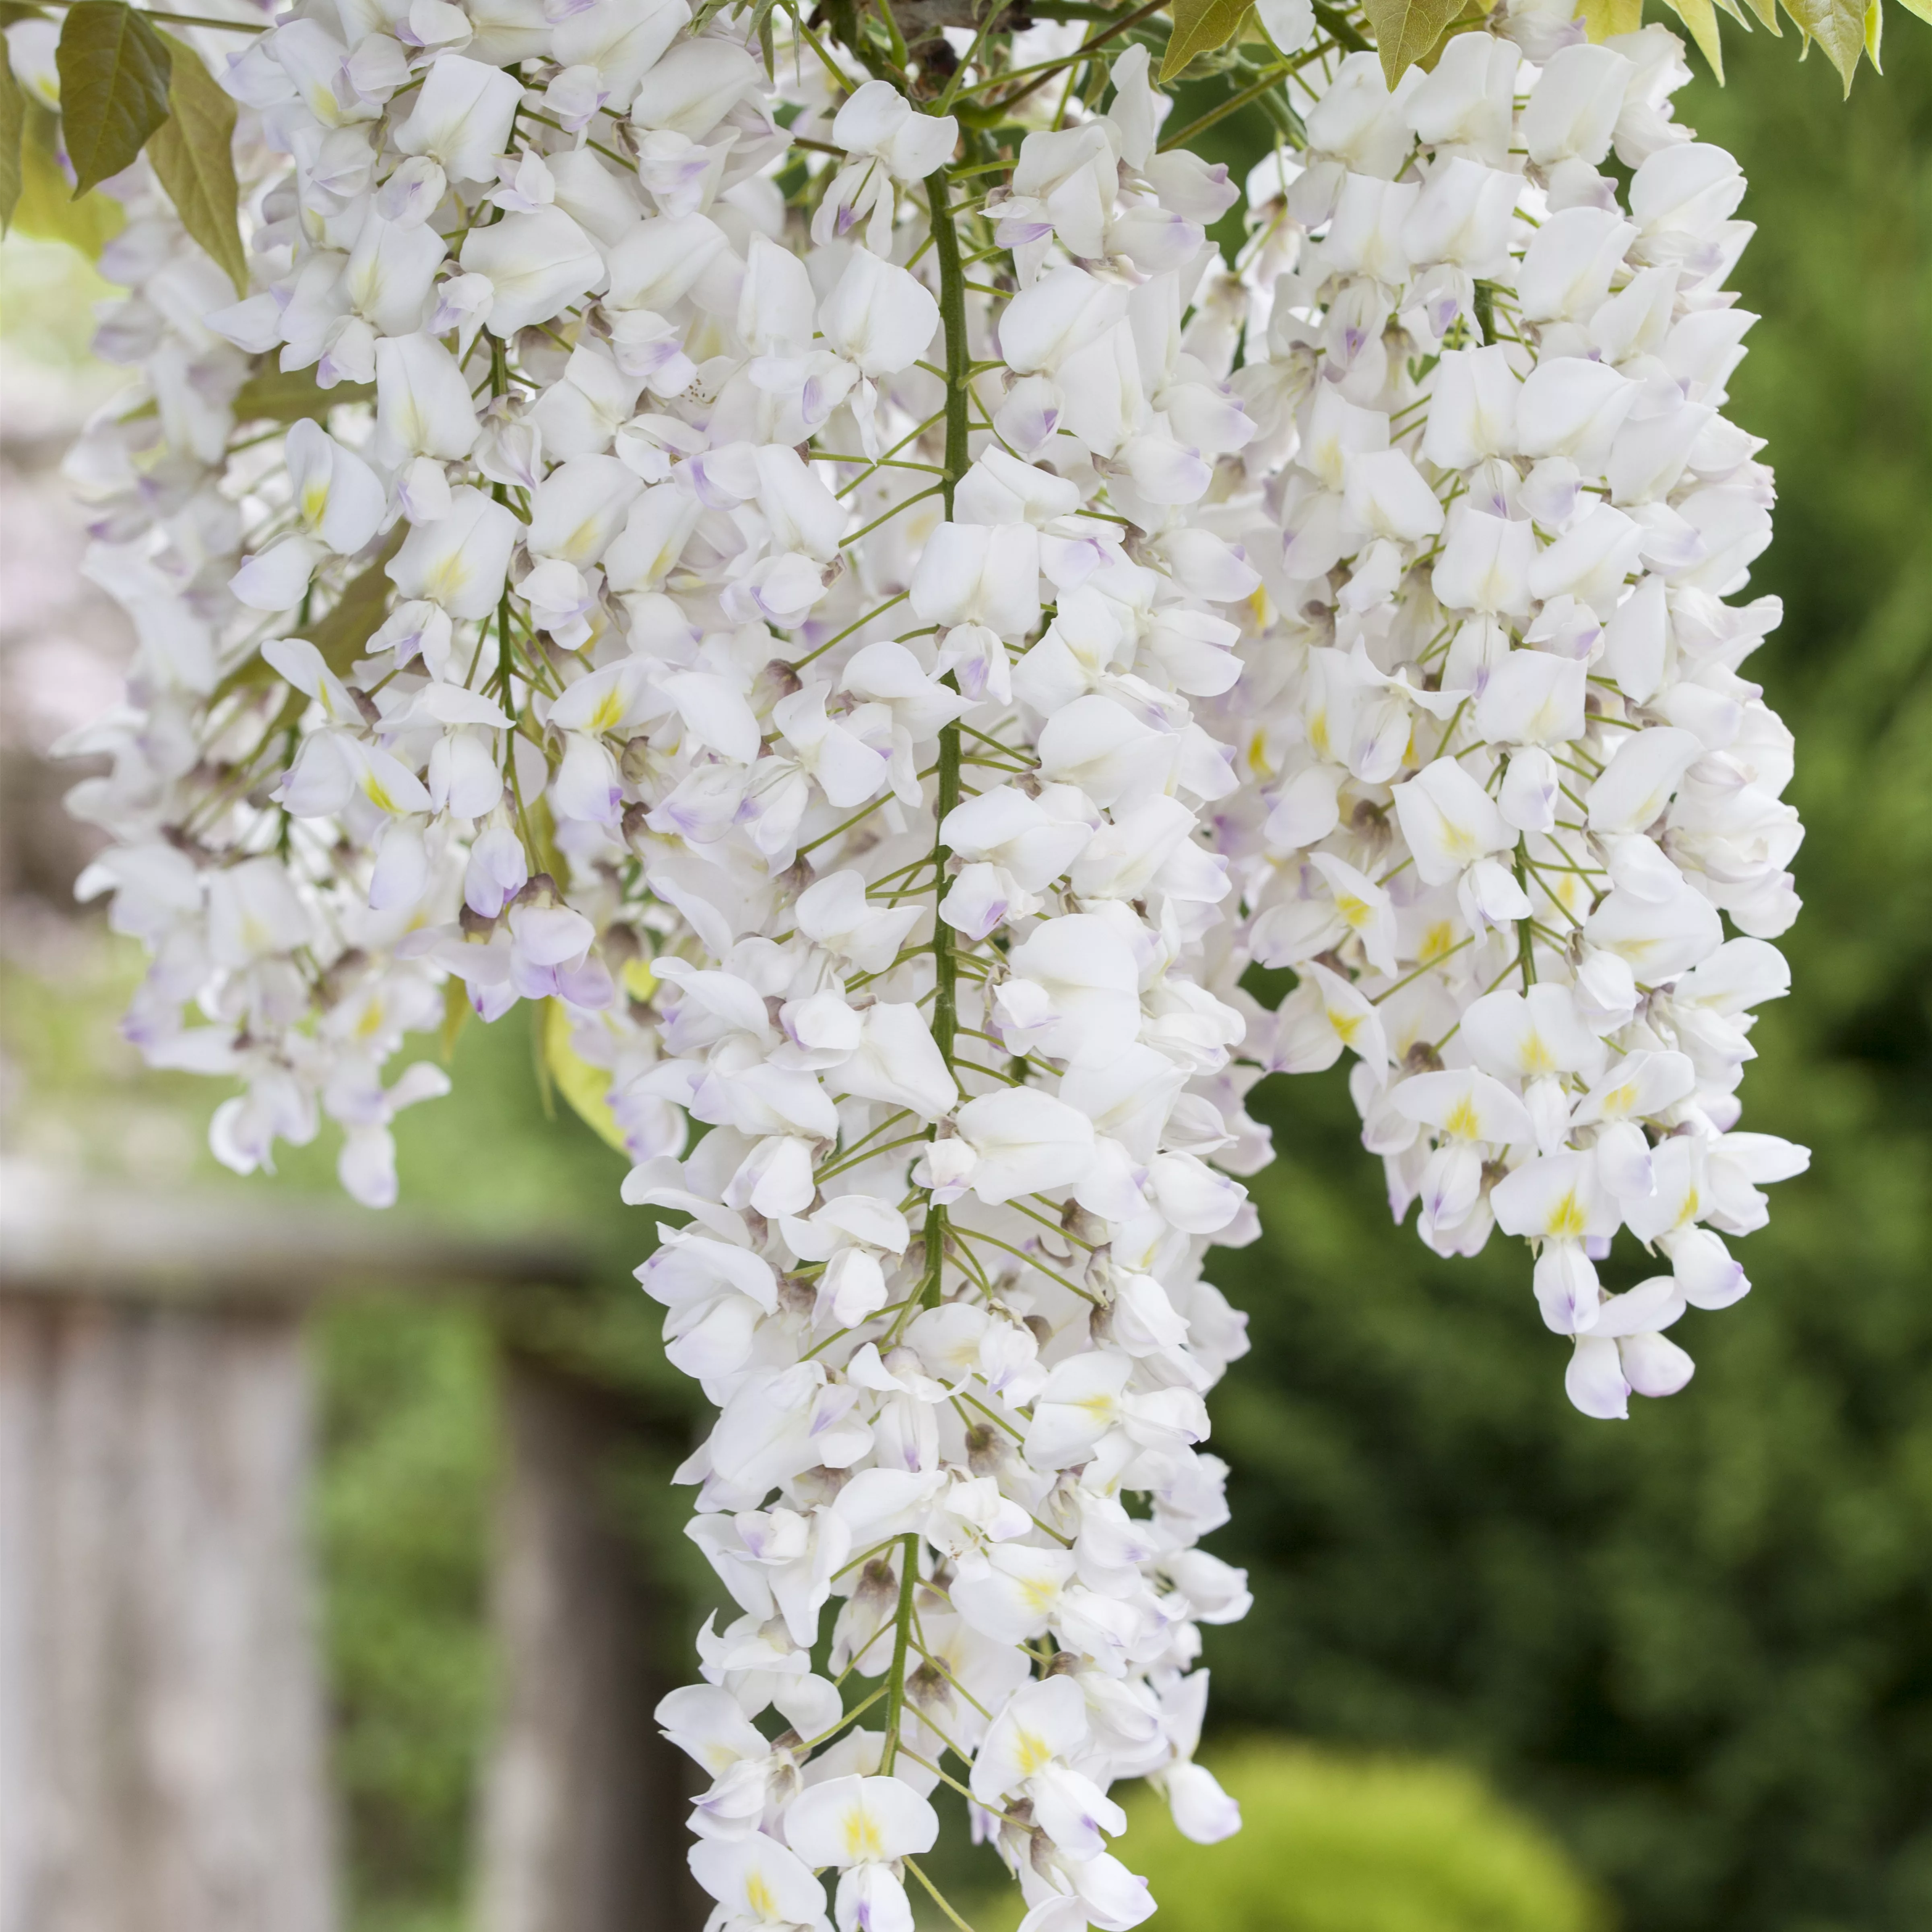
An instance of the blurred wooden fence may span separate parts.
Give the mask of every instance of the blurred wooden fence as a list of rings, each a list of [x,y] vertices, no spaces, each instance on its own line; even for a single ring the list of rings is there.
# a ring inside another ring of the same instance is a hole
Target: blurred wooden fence
[[[400,1220],[271,1199],[124,1198],[0,1166],[0,1932],[338,1932],[342,1922],[316,1600],[306,1525],[314,1454],[304,1318],[319,1298],[346,1292],[483,1293],[499,1308],[580,1288],[584,1263],[566,1246],[466,1240]],[[683,1762],[658,1738],[650,1712],[663,1690],[652,1666],[660,1603],[638,1544],[603,1506],[611,1455],[650,1423],[623,1401],[516,1345],[514,1321],[501,1324],[506,1451],[490,1590],[502,1698],[479,1814],[478,1932],[687,1932],[704,1914],[683,1868]]]

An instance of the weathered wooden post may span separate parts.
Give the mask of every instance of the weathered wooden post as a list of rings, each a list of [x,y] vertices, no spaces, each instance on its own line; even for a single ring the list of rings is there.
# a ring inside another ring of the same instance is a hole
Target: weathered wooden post
[[[581,1267],[564,1244],[456,1239],[439,1228],[265,1194],[160,1200],[116,1196],[17,1166],[0,1166],[0,1932],[331,1932],[338,1919],[323,1700],[305,1526],[313,1451],[302,1317],[318,1295],[350,1288],[564,1286]],[[530,1552],[568,1541],[576,1496],[546,1442],[579,1425],[515,1421],[521,1375],[513,1372],[508,1535],[500,1562],[507,1580],[532,1570]],[[578,1724],[597,1736],[596,1712],[554,1718],[544,1646],[620,1653],[622,1634],[598,1636],[590,1600],[568,1594],[532,1648],[508,1582],[501,1591],[510,1711],[532,1710],[567,1755]],[[592,1847],[598,1862],[632,1855],[622,1819],[660,1816],[663,1797],[633,1768],[603,1795],[613,1824]],[[656,1922],[604,1917],[544,1921],[577,1930]]]
[[[22,1932],[327,1932],[335,1920],[321,1706],[302,1528],[309,1460],[308,1400],[295,1318],[274,1305],[225,1309],[15,1294],[10,1278],[0,1304],[0,1928]]]
[[[610,1479],[626,1451],[663,1433],[664,1425],[627,1397],[602,1390],[512,1340],[505,1348],[503,1384],[507,1467],[500,1501],[492,1606],[504,1692],[486,1791],[482,1845],[480,1932],[698,1932],[710,1907],[685,1866],[687,1763],[659,1737],[652,1712],[669,1685],[656,1666],[667,1603],[637,1534],[618,1521]]]

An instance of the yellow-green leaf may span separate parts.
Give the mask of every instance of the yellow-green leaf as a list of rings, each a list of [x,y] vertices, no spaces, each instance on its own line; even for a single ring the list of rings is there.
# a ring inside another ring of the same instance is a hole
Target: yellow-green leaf
[[[1419,58],[1416,64],[1426,71],[1434,72],[1452,40],[1462,34],[1483,29],[1493,10],[1493,0],[1468,0],[1430,50]]]
[[[1776,0],[1747,0],[1747,3],[1758,20],[1774,37],[1781,37],[1782,30],[1778,19]]]
[[[1676,14],[1685,26],[1721,85],[1724,79],[1723,59],[1716,14],[1712,0],[1664,0],[1664,4]]]
[[[568,1010],[556,999],[546,1000],[542,1034],[542,1065],[554,1086],[577,1113],[608,1142],[621,1152],[629,1152],[623,1132],[608,1100],[612,1076],[610,1070],[588,1061],[577,1052],[572,1040],[574,1026]],[[632,998],[647,1000],[658,982],[643,960],[633,958],[621,975],[623,990]]]
[[[339,676],[346,676],[370,637],[385,620],[394,586],[386,574],[386,565],[399,548],[407,527],[399,521],[372,562],[345,586],[333,607],[300,633],[315,645],[327,664]]]
[[[23,149],[26,133],[26,99],[3,52],[0,52],[0,233],[10,226],[22,188]]]
[[[1858,62],[1866,48],[1866,0],[1782,0],[1785,10],[1808,40],[1816,40],[1840,76],[1845,94],[1849,95]]]
[[[442,1018],[439,1030],[440,1055],[446,1067],[452,1064],[458,1039],[472,1012],[466,982],[452,974],[445,982]]]
[[[1164,84],[1178,75],[1198,56],[1217,50],[1234,37],[1248,8],[1249,0],[1175,0],[1172,8],[1173,28],[1159,77]]]
[[[106,244],[125,224],[125,213],[119,203],[105,196],[90,195],[76,201],[71,195],[71,183],[56,153],[58,124],[54,117],[34,102],[26,103],[26,132],[21,152],[21,189],[14,214],[14,226],[25,235],[69,244],[92,261],[98,260]]]
[[[1428,56],[1451,24],[1464,12],[1464,0],[1364,0],[1364,10],[1372,29],[1387,85],[1392,89],[1406,70]]]
[[[1577,15],[1584,22],[1589,40],[1598,44],[1612,37],[1638,31],[1641,25],[1643,0],[1582,0]]]
[[[160,36],[144,16],[118,0],[80,0],[66,15],[56,51],[64,141],[76,178],[75,198],[130,166],[169,114],[170,55]]]
[[[1928,24],[1932,24],[1932,0],[1900,0],[1900,3],[1910,12]]]
[[[578,1054],[572,1042],[573,1025],[568,1010],[557,1000],[546,1000],[543,1036],[543,1060],[554,1088],[573,1108],[608,1143],[620,1151],[628,1152],[623,1131],[610,1106],[608,1096],[612,1076],[609,1070],[595,1066]]]
[[[152,136],[148,150],[151,163],[188,234],[228,275],[240,296],[248,292],[248,269],[238,221],[238,192],[231,146],[236,120],[236,106],[214,80],[194,49],[163,32],[170,62],[169,118]]]
[[[349,404],[374,401],[374,385],[344,383],[325,390],[316,383],[312,368],[287,372],[270,368],[249,378],[236,396],[232,408],[237,422],[269,421],[290,424],[305,418],[322,419],[333,407]]]
[[[1868,0],[1865,14],[1864,32],[1864,46],[1866,53],[1875,70],[1882,74],[1881,49],[1882,28],[1881,0]]]
[[[371,562],[344,587],[329,610],[296,633],[314,644],[332,670],[345,677],[370,638],[386,616],[393,586],[385,568],[406,534],[406,526],[399,522]],[[252,652],[218,683],[209,701],[217,704],[235,692],[271,682],[278,674],[259,652]],[[271,726],[271,731],[295,724],[308,701],[299,692],[291,692],[284,714]]]

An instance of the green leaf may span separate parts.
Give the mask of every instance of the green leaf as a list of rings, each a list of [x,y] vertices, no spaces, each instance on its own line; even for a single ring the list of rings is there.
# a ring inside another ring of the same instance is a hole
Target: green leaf
[[[248,292],[248,272],[238,225],[238,191],[231,147],[236,119],[236,104],[214,81],[195,50],[164,32],[160,35],[170,56],[170,117],[152,136],[147,151],[156,173],[188,232],[228,275],[239,296]]]
[[[1585,23],[1588,40],[1598,44],[1613,36],[1636,32],[1640,28],[1643,0],[1582,0],[1578,14]]]
[[[439,1030],[440,1058],[446,1068],[452,1064],[458,1038],[472,1014],[466,983],[453,974],[445,982],[442,1018]]]
[[[305,418],[320,419],[337,406],[375,400],[374,385],[344,383],[326,390],[317,385],[312,368],[286,372],[270,368],[248,378],[236,396],[232,406],[237,422],[269,421],[290,424]]]
[[[1929,24],[1932,24],[1932,0],[1899,0],[1899,3],[1906,8],[1906,10]]]
[[[66,16],[56,54],[65,144],[76,176],[75,198],[132,164],[150,136],[169,116],[170,55],[160,38],[146,19],[119,0],[81,0]]]
[[[24,235],[67,243],[92,261],[98,260],[106,244],[125,224],[125,213],[120,204],[106,196],[92,195],[77,200],[72,196],[71,183],[58,154],[58,122],[47,111],[32,100],[26,103],[26,134],[21,154],[21,191],[14,212],[14,226]]]
[[[561,1094],[575,1112],[605,1141],[620,1152],[629,1153],[628,1143],[608,1101],[612,1072],[584,1060],[572,1043],[574,1027],[568,1009],[559,1000],[552,998],[544,1001],[540,1060],[554,1089]]]
[[[369,563],[344,587],[331,609],[294,633],[314,644],[330,669],[339,676],[346,676],[370,638],[386,618],[394,586],[387,576],[386,567],[407,534],[407,525],[398,521]],[[258,652],[253,652],[220,680],[208,701],[216,704],[237,691],[273,683],[279,675]],[[270,728],[271,733],[295,724],[308,700],[293,690]]]
[[[345,586],[330,610],[298,633],[314,644],[332,670],[339,676],[346,676],[370,638],[386,618],[395,586],[386,574],[386,565],[396,554],[408,530],[400,520],[385,541],[372,562]]]
[[[1781,0],[1786,10],[1808,42],[1815,40],[1841,77],[1844,93],[1848,98],[1858,62],[1866,48],[1866,0]]]
[[[1720,86],[1724,80],[1723,59],[1716,14],[1712,0],[1664,0],[1664,4],[1678,16],[1708,62]]]
[[[1160,80],[1165,84],[1181,72],[1196,56],[1220,49],[1234,37],[1248,8],[1249,0],[1173,0],[1173,28],[1160,72]]]
[[[8,62],[0,50],[0,233],[10,226],[22,190],[23,150],[26,136],[26,102]]]
[[[1387,85],[1393,89],[1405,71],[1431,53],[1450,26],[1464,14],[1464,0],[1364,0],[1364,10],[1372,28]]]

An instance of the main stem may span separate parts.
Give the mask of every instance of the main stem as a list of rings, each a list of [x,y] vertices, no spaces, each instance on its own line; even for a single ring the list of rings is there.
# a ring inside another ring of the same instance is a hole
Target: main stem
[[[1519,963],[1526,995],[1534,983],[1531,918],[1526,918],[1517,922]],[[1528,881],[1526,866],[1525,842],[1520,839],[1514,858],[1514,872],[1517,883],[1527,897]]]
[[[970,350],[967,333],[964,278],[953,220],[947,176],[943,167],[926,178],[934,256],[939,274],[940,316],[946,340],[945,439],[940,488],[946,517],[952,519],[956,488],[968,468]],[[952,1068],[958,1026],[956,935],[938,913],[937,902],[945,890],[950,849],[937,830],[932,859],[934,872],[935,997],[932,1033],[950,1071]],[[890,1775],[896,1762],[903,1717],[914,1588],[917,1579],[920,1538],[916,1532],[904,1538],[880,1772]],[[962,744],[957,721],[940,728],[937,774],[936,822],[940,827],[960,801]],[[944,1208],[929,1201],[922,1232],[927,1258],[920,1301],[937,1308],[941,1303],[947,1222]]]
[[[926,178],[934,256],[940,279],[940,310],[946,350],[945,436],[940,489],[946,518],[952,515],[955,490],[970,464],[968,405],[970,357],[966,322],[964,278],[950,204],[950,184],[943,167]],[[956,935],[937,912],[937,898],[944,890],[950,852],[942,836],[936,835],[932,857],[935,897],[934,941],[935,996],[932,1033],[949,1070],[952,1067],[958,1023]],[[935,820],[940,827],[960,801],[962,750],[961,729],[956,720],[940,728]],[[924,1227],[927,1269],[920,1299],[928,1307],[940,1305],[946,1240],[946,1213],[943,1206],[929,1205]]]
[[[904,1701],[914,1588],[918,1576],[920,1538],[916,1532],[904,1537],[899,1592],[895,1618],[894,1647],[888,1680],[885,1737],[880,1762],[880,1775],[891,1775],[898,1747]]]

